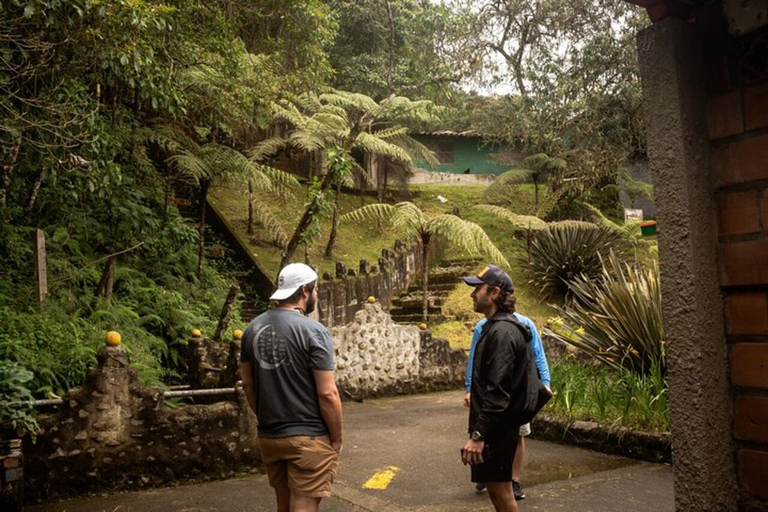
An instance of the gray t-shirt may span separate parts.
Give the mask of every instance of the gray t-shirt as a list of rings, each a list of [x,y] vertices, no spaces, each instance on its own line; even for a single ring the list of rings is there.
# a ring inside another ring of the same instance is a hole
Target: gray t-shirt
[[[241,361],[252,363],[254,385],[256,390],[258,427],[259,435],[268,438],[276,438],[303,435],[313,436],[329,434],[320,410],[313,370],[335,370],[333,341],[327,329],[317,321],[308,318],[297,311],[274,309],[257,316],[245,330],[242,340]]]

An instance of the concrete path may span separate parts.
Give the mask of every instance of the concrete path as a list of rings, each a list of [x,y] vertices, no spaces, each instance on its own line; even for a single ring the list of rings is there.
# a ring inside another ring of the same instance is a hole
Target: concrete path
[[[411,511],[430,512],[493,511],[486,493],[477,493],[469,482],[469,469],[460,463],[459,450],[465,439],[467,410],[462,406],[463,392],[451,392],[376,400],[364,403],[345,403],[346,440],[339,473],[332,498],[322,501],[321,510],[342,512],[353,511],[389,512]],[[665,512],[674,510],[671,467],[640,462],[572,447],[537,441],[528,441],[528,454],[522,482],[528,497],[519,503],[521,511],[578,511]],[[264,475],[233,480],[134,493],[129,493],[25,508],[30,512],[208,512],[270,511],[275,509],[274,497]],[[380,485],[380,489],[364,488],[367,481],[377,474],[385,476]]]

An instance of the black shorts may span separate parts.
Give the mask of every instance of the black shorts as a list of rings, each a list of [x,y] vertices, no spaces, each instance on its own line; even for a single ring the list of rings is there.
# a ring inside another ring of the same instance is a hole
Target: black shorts
[[[515,454],[519,436],[519,428],[513,428],[513,429],[495,436],[486,438],[486,445],[489,452],[489,457],[481,464],[471,466],[471,481],[475,483],[504,482],[511,482],[512,478],[512,466]]]

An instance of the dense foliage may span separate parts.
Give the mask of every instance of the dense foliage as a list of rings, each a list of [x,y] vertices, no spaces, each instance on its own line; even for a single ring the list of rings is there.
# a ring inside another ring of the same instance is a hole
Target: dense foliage
[[[123,344],[146,384],[172,380],[181,367],[185,340],[193,327],[212,332],[233,275],[202,263],[203,221],[196,230],[174,207],[176,193],[192,196],[202,208],[204,198],[185,191],[187,187],[208,188],[217,184],[218,174],[238,166],[212,169],[199,165],[224,154],[229,165],[238,151],[258,141],[260,127],[270,121],[271,106],[281,90],[300,92],[330,78],[327,50],[337,26],[325,3],[313,0],[246,2],[231,1],[121,0],[11,0],[0,9],[0,275],[0,358],[19,362],[35,375],[31,387],[38,396],[61,392],[81,382],[107,329],[123,333]],[[49,299],[40,306],[35,300],[32,236],[36,228],[46,233]],[[258,186],[264,170],[241,156],[240,165]]]
[[[525,213],[547,212],[548,218],[574,217],[574,207],[588,201],[604,210],[615,203],[620,164],[645,150],[639,127],[639,94],[631,36],[641,23],[622,3],[568,0],[436,2],[417,0],[6,0],[0,9],[0,315],[0,359],[22,363],[35,377],[28,384],[39,398],[79,384],[108,330],[118,330],[145,383],[172,382],[181,370],[186,336],[193,327],[211,332],[237,266],[213,255],[204,212],[209,190],[237,181],[249,182],[257,222],[276,227],[276,219],[258,206],[259,200],[290,201],[297,181],[268,167],[271,157],[308,153],[331,168],[326,178],[309,180],[306,209],[338,213],[338,201],[330,209],[317,203],[333,185],[337,197],[343,183],[363,188],[370,184],[358,164],[363,153],[384,157],[378,202],[384,202],[388,180],[407,176],[414,155],[430,155],[408,135],[438,128],[473,129],[515,151],[500,155],[520,179],[534,183],[535,206]],[[487,252],[497,262],[505,258],[475,225],[450,215],[432,216],[410,208],[402,218],[427,248],[429,237],[456,239],[460,246]],[[49,298],[41,305],[35,299],[33,232],[38,228],[46,234]],[[317,225],[303,218],[293,230],[271,230],[272,242],[285,248],[284,261],[299,245],[318,240]],[[592,269],[599,245],[611,244],[610,228],[600,229],[600,243],[560,240],[593,259],[570,268],[549,287],[556,287],[585,268]],[[466,90],[468,84],[505,87],[509,93],[489,98]],[[447,106],[438,125],[437,104]]]

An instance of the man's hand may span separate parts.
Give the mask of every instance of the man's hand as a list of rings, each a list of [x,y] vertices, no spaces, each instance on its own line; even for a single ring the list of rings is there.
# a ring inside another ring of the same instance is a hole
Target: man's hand
[[[334,451],[336,451],[339,456],[343,448],[343,445],[342,440],[331,440],[330,443]]]
[[[465,395],[463,403],[464,402],[464,407],[469,407],[470,401],[471,393],[467,392]]]
[[[483,463],[482,453],[484,448],[484,441],[474,441],[469,439],[465,445],[463,453],[463,463],[466,465],[475,465]]]

